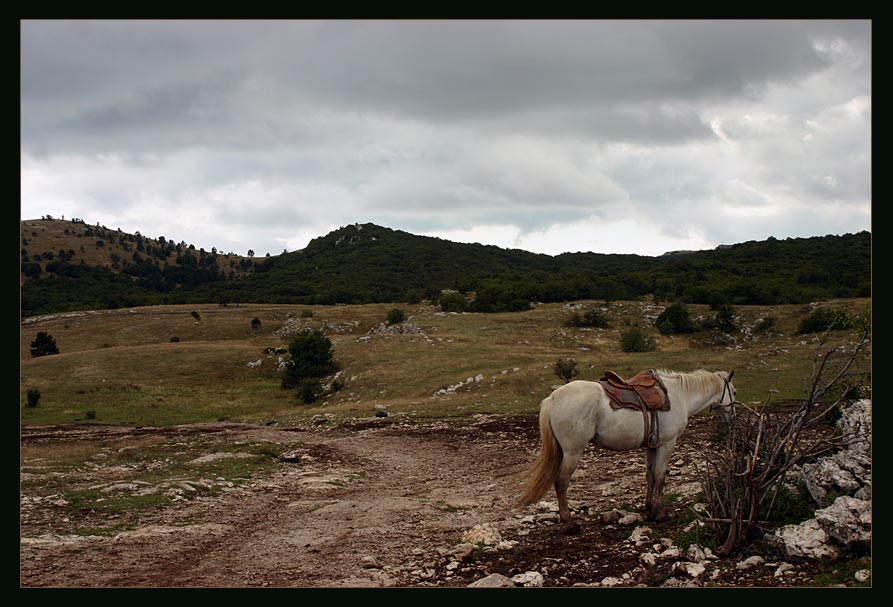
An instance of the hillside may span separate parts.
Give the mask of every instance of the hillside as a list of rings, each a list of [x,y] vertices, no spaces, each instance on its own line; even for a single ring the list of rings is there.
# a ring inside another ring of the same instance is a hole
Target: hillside
[[[709,251],[686,252],[657,257],[592,253],[577,253],[552,256],[477,244],[462,244],[368,224],[346,226],[311,241],[305,249],[259,260],[204,250],[160,237],[153,239],[73,222],[45,219],[22,222],[22,316],[72,310],[129,307],[141,305],[256,302],[290,304],[374,303],[436,301],[443,289],[470,294],[474,311],[494,312],[529,308],[529,302],[555,302],[582,299],[622,300],[654,295],[658,300],[716,304],[771,305],[871,295],[871,236],[867,233],[742,243]]]

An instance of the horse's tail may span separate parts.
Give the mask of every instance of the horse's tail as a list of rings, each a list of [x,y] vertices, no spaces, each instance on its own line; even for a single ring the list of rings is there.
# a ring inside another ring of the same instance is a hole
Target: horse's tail
[[[541,449],[537,459],[528,471],[526,480],[524,484],[524,492],[519,503],[524,506],[529,505],[540,499],[549,489],[553,487],[559,473],[559,469],[563,458],[563,452],[552,430],[549,415],[549,411],[553,402],[550,396],[542,402],[539,418],[541,441]]]

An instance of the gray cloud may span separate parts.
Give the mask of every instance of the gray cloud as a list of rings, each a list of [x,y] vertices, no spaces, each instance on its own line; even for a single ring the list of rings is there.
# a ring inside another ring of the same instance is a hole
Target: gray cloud
[[[25,21],[21,24],[23,215],[58,214],[120,218],[137,224],[148,200],[157,209],[192,209],[186,222],[210,221],[216,228],[195,231],[209,246],[266,249],[264,242],[242,246],[249,234],[265,240],[272,252],[301,246],[300,239],[355,221],[374,220],[397,228],[481,235],[489,225],[504,232],[556,234],[565,227],[616,221],[623,217],[671,215],[654,233],[668,242],[728,242],[735,234],[725,226],[732,215],[740,228],[738,240],[782,236],[776,230],[842,225],[839,208],[870,222],[871,22],[860,21],[359,21]],[[803,203],[813,209],[814,223],[787,222],[785,213]]]

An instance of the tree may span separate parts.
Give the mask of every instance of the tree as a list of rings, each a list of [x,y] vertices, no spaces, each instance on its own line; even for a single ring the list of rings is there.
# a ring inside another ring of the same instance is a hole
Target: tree
[[[638,327],[632,327],[621,334],[621,347],[624,352],[649,352],[656,350],[656,343],[653,337],[647,335]]]
[[[674,303],[665,309],[656,319],[655,325],[661,333],[665,335],[677,333],[689,333],[694,331],[694,324],[691,319],[687,309],[682,303]]]
[[[440,296],[438,302],[443,312],[464,312],[465,308],[465,298],[459,293],[451,292],[449,293],[445,293]]]
[[[321,390],[315,388],[321,378],[331,374],[338,370],[338,364],[334,361],[331,340],[319,329],[313,330],[307,329],[294,337],[289,347],[290,360],[286,362],[281,386],[285,389],[298,389],[305,403],[313,402],[318,397]]]
[[[250,249],[247,252],[248,257],[253,257],[255,254],[254,250]]]
[[[37,406],[41,397],[41,394],[39,390],[35,388],[27,389],[27,405],[29,408],[33,408]]]
[[[191,314],[191,316],[197,320],[197,321],[200,320],[200,314],[196,311],[192,311]]]
[[[736,316],[734,308],[731,304],[724,303],[718,305],[717,312],[715,319],[719,329],[727,333],[732,333],[738,330],[735,320]]]
[[[405,318],[405,314],[402,310],[398,308],[394,308],[388,312],[387,317],[387,323],[390,325],[398,324],[404,322]]]
[[[251,322],[252,330],[252,331],[257,332],[259,329],[261,325],[261,321],[258,317],[254,317]]]
[[[59,354],[59,351],[54,338],[46,332],[42,331],[37,333],[35,340],[31,342],[30,352],[32,357],[36,357],[55,354]]]

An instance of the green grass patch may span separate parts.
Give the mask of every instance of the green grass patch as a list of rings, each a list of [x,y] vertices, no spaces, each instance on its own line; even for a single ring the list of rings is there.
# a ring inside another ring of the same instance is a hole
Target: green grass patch
[[[821,562],[823,570],[814,577],[814,585],[819,587],[836,586],[842,584],[854,587],[872,587],[872,579],[870,575],[864,582],[860,582],[855,579],[855,573],[860,570],[871,570],[871,559],[868,555],[841,560],[831,563]]]

